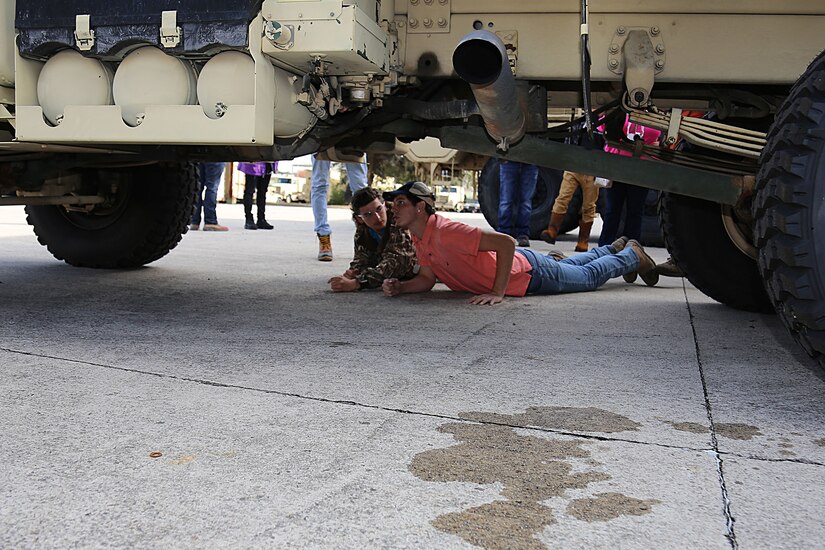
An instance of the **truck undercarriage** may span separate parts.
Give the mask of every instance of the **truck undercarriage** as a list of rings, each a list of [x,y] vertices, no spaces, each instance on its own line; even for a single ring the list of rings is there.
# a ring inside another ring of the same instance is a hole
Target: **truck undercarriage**
[[[825,354],[825,224],[822,139],[825,128],[825,6],[810,0],[783,3],[655,1],[633,2],[414,0],[210,1],[74,2],[20,0],[6,3],[0,24],[4,48],[0,68],[0,204],[26,204],[30,223],[55,256],[77,266],[128,267],[152,262],[173,248],[186,228],[195,182],[192,161],[277,160],[320,151],[342,160],[368,152],[393,152],[420,138],[437,137],[443,147],[595,175],[663,191],[660,207],[661,226],[668,250],[693,284],[714,299],[734,307],[758,311],[776,310],[792,333],[813,356]],[[628,114],[631,121],[663,131],[659,147],[629,142],[610,130]],[[571,145],[594,131],[632,155],[622,157]],[[154,220],[145,230],[133,221],[142,216]]]

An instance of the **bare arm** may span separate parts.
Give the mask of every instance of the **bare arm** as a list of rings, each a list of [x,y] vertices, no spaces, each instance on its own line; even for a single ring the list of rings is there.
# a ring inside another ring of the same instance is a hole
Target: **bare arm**
[[[418,274],[410,280],[405,281],[401,281],[395,278],[386,279],[382,286],[383,291],[386,296],[395,296],[406,293],[415,293],[426,292],[432,289],[436,281],[436,278],[431,268],[422,266]]]
[[[474,304],[488,304],[493,305],[502,301],[509,281],[515,252],[515,241],[511,236],[496,232],[482,230],[481,238],[479,244],[479,251],[491,251],[496,253],[496,272],[491,292],[473,297],[470,302]]]

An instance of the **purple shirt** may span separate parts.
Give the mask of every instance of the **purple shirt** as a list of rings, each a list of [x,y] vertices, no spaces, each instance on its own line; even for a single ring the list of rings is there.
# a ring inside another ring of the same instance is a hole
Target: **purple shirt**
[[[257,176],[263,176],[268,172],[277,172],[277,162],[258,162],[250,163],[242,162],[238,164],[238,170],[248,175]]]

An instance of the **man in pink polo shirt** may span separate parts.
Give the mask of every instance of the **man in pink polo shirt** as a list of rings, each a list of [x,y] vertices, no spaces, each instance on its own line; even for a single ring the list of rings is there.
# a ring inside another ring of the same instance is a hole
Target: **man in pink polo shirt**
[[[656,285],[659,276],[653,271],[655,263],[637,242],[621,238],[613,243],[560,261],[525,248],[516,248],[514,239],[510,236],[449,220],[435,213],[433,192],[422,182],[409,182],[395,191],[384,193],[385,200],[390,201],[397,226],[410,230],[420,266],[419,274],[410,280],[386,279],[382,287],[386,296],[430,291],[438,279],[452,290],[474,293],[471,304],[499,304],[505,295],[548,294],[594,290],[611,278],[636,271],[648,285]]]

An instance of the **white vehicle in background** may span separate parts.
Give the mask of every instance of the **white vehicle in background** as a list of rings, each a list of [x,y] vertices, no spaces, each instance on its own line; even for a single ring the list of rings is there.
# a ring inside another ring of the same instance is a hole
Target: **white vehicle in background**
[[[825,77],[825,3],[813,0],[770,2],[679,0],[560,2],[516,1],[238,0],[126,1],[7,0],[0,5],[0,204],[26,204],[28,222],[53,255],[73,265],[103,268],[136,267],[156,260],[172,250],[187,229],[195,189],[196,161],[274,161],[324,151],[340,159],[357,158],[363,151],[397,151],[398,145],[433,136],[445,148],[587,173],[663,191],[659,214],[667,248],[692,284],[717,301],[750,311],[777,311],[791,333],[814,357],[825,354]],[[615,126],[625,119],[663,131],[661,146],[616,143]],[[576,139],[600,125],[605,124],[608,141],[632,153],[623,157],[575,146]],[[548,111],[584,108],[584,118],[550,127]]]

